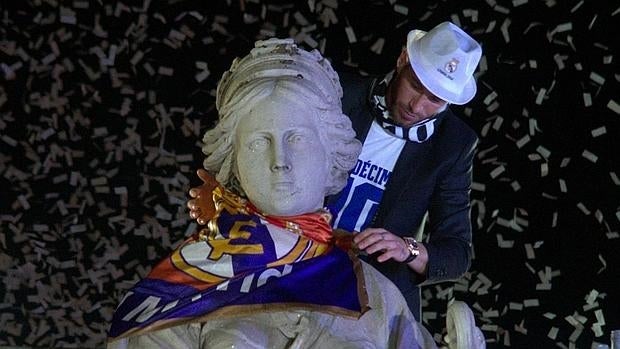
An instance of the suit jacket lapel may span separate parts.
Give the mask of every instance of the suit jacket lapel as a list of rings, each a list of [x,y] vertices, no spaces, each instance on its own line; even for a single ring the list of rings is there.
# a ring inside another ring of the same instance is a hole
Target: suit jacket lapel
[[[417,177],[418,168],[416,165],[416,159],[420,159],[422,155],[422,149],[425,148],[425,144],[420,144],[412,142],[407,142],[404,147],[396,163],[382,198],[380,206],[374,221],[384,226],[384,221],[388,212],[392,211],[392,206],[399,203],[399,197],[407,187],[410,180]]]
[[[407,141],[398,158],[389,181],[384,192],[379,209],[373,223],[382,225],[386,225],[387,214],[392,211],[392,207],[400,202],[399,197],[406,189],[410,187],[410,181],[415,180],[419,180],[430,174],[426,173],[421,173],[421,171],[429,171],[428,166],[420,166],[420,164],[427,164],[434,163],[433,159],[426,158],[431,154],[431,149],[436,138],[432,138],[422,143],[418,143],[411,141]],[[442,122],[449,113],[443,112],[437,117],[436,126],[434,137],[439,133]]]

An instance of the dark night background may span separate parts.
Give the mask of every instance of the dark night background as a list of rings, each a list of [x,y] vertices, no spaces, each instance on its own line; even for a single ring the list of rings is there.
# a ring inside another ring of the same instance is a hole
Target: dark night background
[[[296,1],[114,1],[0,0],[0,286],[0,344],[34,347],[103,347],[110,318],[121,295],[195,228],[185,208],[189,188],[199,183],[194,171],[201,166],[200,138],[215,120],[214,93],[217,82],[234,57],[246,55],[255,40],[273,36],[295,38],[305,49],[317,48],[339,69],[355,69],[365,73],[384,73],[391,70],[409,29],[428,29],[447,19],[459,24],[482,44],[484,55],[478,71],[478,95],[468,106],[455,108],[480,136],[472,189],[475,260],[469,273],[457,282],[429,286],[424,289],[423,324],[441,341],[446,303],[451,297],[468,302],[491,348],[590,348],[609,341],[609,331],[620,328],[620,236],[620,139],[619,1],[570,0],[358,1],[326,0]]]

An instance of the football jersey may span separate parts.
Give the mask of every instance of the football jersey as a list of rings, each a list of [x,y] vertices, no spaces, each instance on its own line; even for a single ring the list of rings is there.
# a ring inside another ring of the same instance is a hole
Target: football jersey
[[[348,179],[347,184],[338,197],[328,208],[334,217],[332,225],[335,228],[358,233],[370,225],[375,214],[390,176],[400,153],[406,143],[404,139],[393,136],[380,126],[377,121],[373,121],[356,164]]]

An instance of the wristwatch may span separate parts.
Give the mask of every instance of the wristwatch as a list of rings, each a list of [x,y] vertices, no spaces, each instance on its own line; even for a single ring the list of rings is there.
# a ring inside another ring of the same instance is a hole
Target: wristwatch
[[[408,250],[409,250],[410,254],[403,262],[404,263],[408,263],[412,261],[417,258],[420,253],[419,247],[417,242],[414,238],[410,237],[402,237],[405,242]]]

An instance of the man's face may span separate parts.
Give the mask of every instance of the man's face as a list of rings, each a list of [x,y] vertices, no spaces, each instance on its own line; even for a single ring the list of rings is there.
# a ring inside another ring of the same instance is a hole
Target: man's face
[[[421,121],[429,118],[435,115],[440,109],[446,105],[445,101],[434,95],[424,87],[410,66],[406,50],[403,50],[398,60],[395,75],[389,85],[386,95],[386,99],[387,107],[395,123],[403,127],[409,127]]]
[[[322,207],[328,180],[328,162],[326,150],[320,139],[317,125],[317,119],[312,108],[303,107],[277,96],[258,103],[248,114],[241,117],[235,135],[235,144],[237,172],[241,185],[251,202],[263,213],[280,216],[289,216],[312,212]]]

